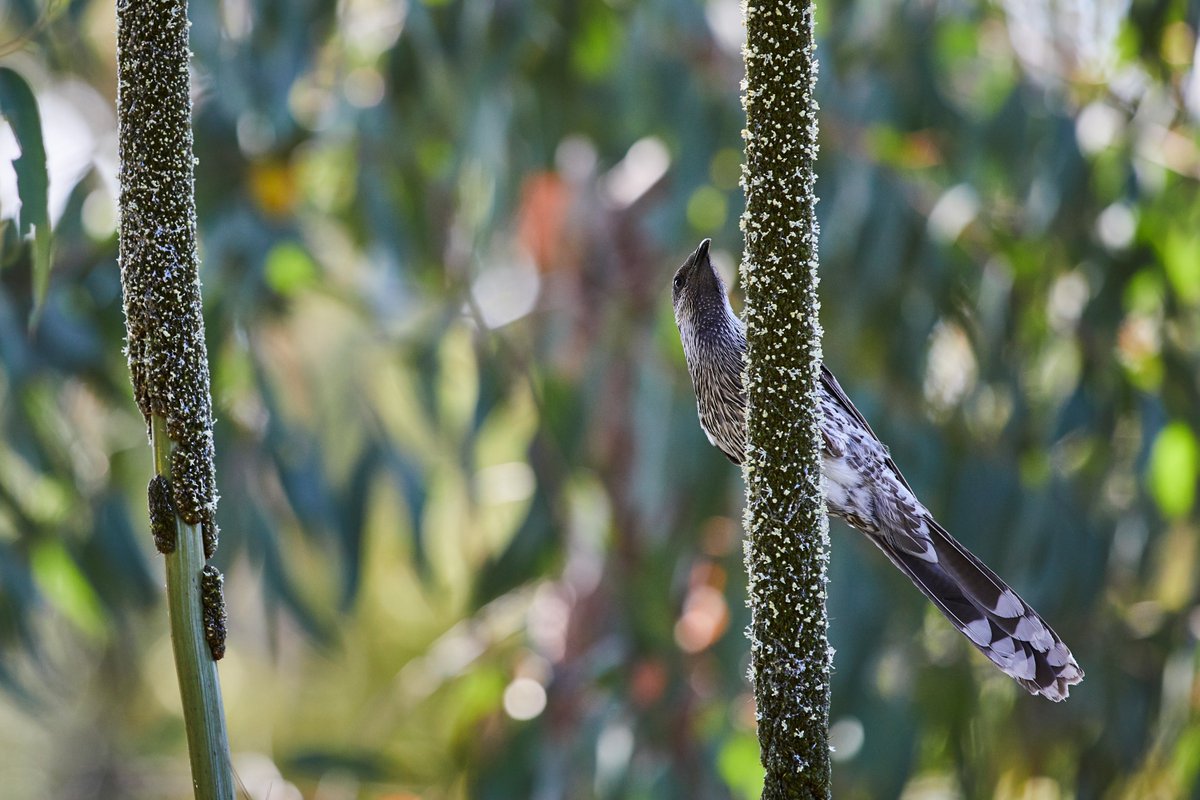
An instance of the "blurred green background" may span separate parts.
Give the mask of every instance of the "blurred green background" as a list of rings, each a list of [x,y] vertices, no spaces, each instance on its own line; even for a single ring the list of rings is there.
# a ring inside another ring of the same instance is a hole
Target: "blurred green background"
[[[738,471],[704,441],[674,327],[667,288],[673,269],[703,235],[715,238],[719,266],[732,276],[740,253],[740,13],[737,0],[227,0],[192,3],[197,184],[205,309],[212,369],[230,641],[221,672],[237,772],[250,798],[755,798],[761,781],[747,668]],[[1008,0],[1004,2],[861,0],[820,5],[822,288],[825,356],[933,512],[1052,621],[1088,673],[1063,706],[1030,697],[979,657],[862,537],[834,522],[831,594],[837,798],[1170,798],[1200,795],[1196,483],[1200,466],[1200,78],[1195,71],[1197,0]],[[16,236],[15,139],[0,127],[0,781],[5,798],[185,798],[191,794],[161,584],[143,505],[151,458],[126,371],[116,247],[115,23],[112,2],[9,0],[0,5],[1,63],[20,72],[37,92],[49,154],[56,255],[45,312],[32,335],[30,248]]]

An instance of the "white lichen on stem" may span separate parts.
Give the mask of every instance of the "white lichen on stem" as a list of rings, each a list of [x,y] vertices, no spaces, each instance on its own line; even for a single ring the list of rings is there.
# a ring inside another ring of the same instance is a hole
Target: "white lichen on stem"
[[[762,761],[766,771],[763,798],[825,798],[830,796],[830,762],[827,734],[832,651],[827,641],[826,580],[829,546],[820,457],[820,414],[816,390],[821,359],[817,265],[818,231],[814,186],[818,128],[815,89],[817,70],[812,2],[745,1],[746,34],[743,102],[747,117],[742,185],[747,201],[741,223],[747,245],[742,267],[748,352],[745,377],[748,439],[744,471],[747,489],[746,558],[752,619],[749,629]]]

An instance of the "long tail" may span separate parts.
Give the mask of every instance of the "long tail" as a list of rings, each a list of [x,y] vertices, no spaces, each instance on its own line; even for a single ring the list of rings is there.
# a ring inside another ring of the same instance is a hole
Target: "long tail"
[[[1067,698],[1070,686],[1079,683],[1084,675],[1068,648],[1044,620],[1001,579],[931,518],[927,520],[936,561],[894,547],[885,536],[869,536],[888,557],[986,657],[1030,692],[1058,702]]]

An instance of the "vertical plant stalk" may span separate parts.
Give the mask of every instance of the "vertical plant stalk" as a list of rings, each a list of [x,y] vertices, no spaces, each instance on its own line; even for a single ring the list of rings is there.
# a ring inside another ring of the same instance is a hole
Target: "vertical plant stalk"
[[[126,348],[136,400],[150,431],[155,473],[149,489],[151,520],[157,546],[165,555],[170,624],[196,797],[203,800],[233,800],[234,784],[216,664],[206,636],[200,577],[217,544],[211,402],[198,273],[186,0],[117,0],[120,191],[120,259],[127,338]]]
[[[199,526],[188,525],[175,515],[176,543],[174,552],[165,555],[168,598],[168,608],[172,642],[184,714],[196,800],[215,798],[230,800],[234,797],[235,787],[227,737],[218,672],[206,636],[202,610],[201,574],[205,564],[203,537]],[[152,439],[156,474],[168,474],[173,444],[166,434],[165,421],[157,416],[153,421]]]
[[[761,758],[766,772],[763,799],[830,797],[830,757],[827,738],[832,653],[827,640],[826,588],[829,545],[820,453],[820,413],[816,390],[821,360],[817,263],[818,228],[814,187],[817,146],[816,62],[812,0],[746,0],[745,80],[743,98],[748,127],[744,133],[746,159],[742,182],[747,204],[742,220],[746,249],[742,267],[748,351],[746,374],[748,449],[745,465],[748,592],[752,615],[750,633]]]

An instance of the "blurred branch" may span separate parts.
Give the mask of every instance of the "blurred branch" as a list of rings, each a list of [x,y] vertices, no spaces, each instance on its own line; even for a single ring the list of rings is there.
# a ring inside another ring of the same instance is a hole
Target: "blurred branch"
[[[43,9],[35,21],[17,34],[14,38],[6,41],[0,41],[0,58],[8,56],[25,48],[32,43],[35,38],[49,27],[70,5],[69,0],[47,0]]]
[[[814,187],[817,140],[815,89],[816,67],[812,0],[784,5],[758,1],[745,4],[747,30],[745,107],[747,116],[746,149],[743,277],[748,353],[746,373],[748,443],[745,463],[748,591],[752,615],[750,633],[761,758],[766,771],[763,800],[831,797],[831,765],[827,736],[830,696],[831,654],[827,639],[826,587],[829,540],[822,481],[817,380],[821,355],[817,292],[817,225]]]

